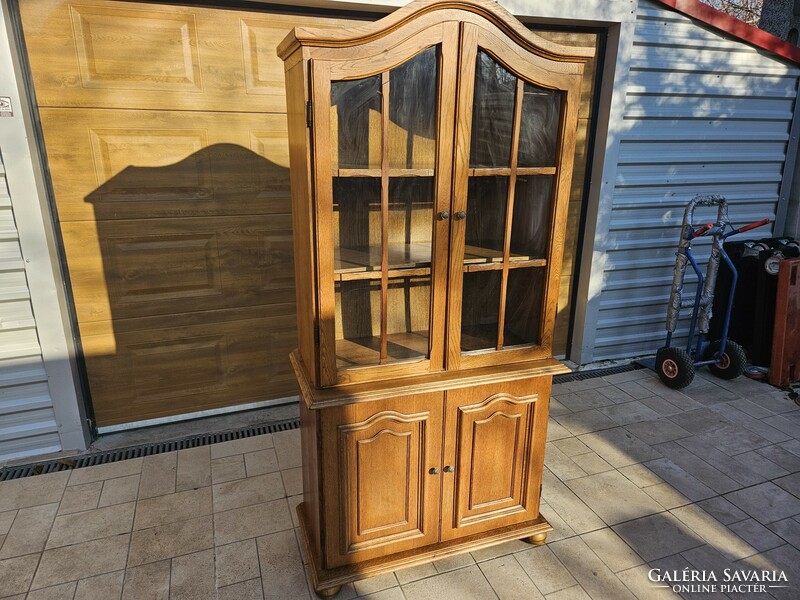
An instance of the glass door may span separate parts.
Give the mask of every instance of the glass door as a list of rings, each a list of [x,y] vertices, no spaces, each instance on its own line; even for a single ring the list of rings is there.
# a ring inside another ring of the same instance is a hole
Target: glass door
[[[540,56],[521,57],[522,51],[474,27],[466,26],[462,43],[462,95],[459,101],[456,168],[452,231],[453,253],[451,258],[450,295],[461,302],[452,302],[448,324],[451,343],[448,355],[448,368],[464,368],[549,357],[557,296],[558,268],[562,244],[552,244],[554,232],[563,231],[566,202],[558,202],[569,187],[575,133],[565,130],[566,114],[578,104],[573,84]]]
[[[385,57],[333,63],[316,61],[312,66],[315,87],[314,104],[324,104],[325,110],[315,105],[314,116],[327,122],[314,124],[319,134],[315,138],[320,292],[320,357],[322,382],[327,385],[372,380],[442,369],[444,307],[445,267],[436,268],[436,255],[446,256],[451,160],[440,158],[452,152],[452,102],[440,104],[441,88],[447,83],[444,25],[406,42],[408,55],[401,61]],[[427,46],[420,49],[421,38],[432,38]],[[353,76],[368,69],[372,72],[364,76]],[[438,326],[441,330],[437,336],[431,334]]]

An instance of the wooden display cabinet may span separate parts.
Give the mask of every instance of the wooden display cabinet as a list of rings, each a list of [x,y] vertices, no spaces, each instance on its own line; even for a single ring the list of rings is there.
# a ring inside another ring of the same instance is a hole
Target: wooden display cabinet
[[[285,62],[292,188],[299,347],[291,357],[302,394],[301,410],[304,498],[298,512],[317,594],[330,597],[346,582],[516,538],[542,543],[551,527],[538,511],[551,377],[568,370],[552,357],[552,343],[583,66],[594,50],[562,46],[534,35],[498,5],[484,0],[419,0],[376,22],[349,29],[294,29],[277,49]]]

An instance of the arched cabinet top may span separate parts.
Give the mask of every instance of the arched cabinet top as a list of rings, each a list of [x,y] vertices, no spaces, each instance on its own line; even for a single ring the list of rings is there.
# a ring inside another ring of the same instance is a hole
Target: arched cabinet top
[[[285,61],[299,48],[324,49],[353,48],[373,43],[383,38],[390,37],[401,29],[420,30],[445,21],[472,22],[479,26],[489,24],[498,28],[514,42],[523,48],[546,59],[562,62],[585,62],[594,56],[594,48],[567,46],[550,41],[531,32],[515,17],[497,3],[489,0],[416,0],[377,21],[346,29],[299,27],[294,28],[278,46],[277,51],[279,57]]]

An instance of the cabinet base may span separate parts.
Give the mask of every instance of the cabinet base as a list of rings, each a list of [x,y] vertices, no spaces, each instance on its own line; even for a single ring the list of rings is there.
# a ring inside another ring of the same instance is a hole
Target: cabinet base
[[[331,569],[320,568],[319,559],[309,541],[308,528],[303,502],[296,507],[305,550],[312,576],[315,594],[321,598],[332,597],[345,584],[399,569],[422,564],[516,539],[537,540],[531,543],[541,544],[553,528],[541,514],[536,520],[500,528],[495,530],[435,544],[382,557]]]

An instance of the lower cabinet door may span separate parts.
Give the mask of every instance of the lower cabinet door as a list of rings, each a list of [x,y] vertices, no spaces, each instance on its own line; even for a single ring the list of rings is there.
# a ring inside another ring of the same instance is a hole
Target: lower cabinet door
[[[446,391],[442,514],[442,540],[448,540],[535,519],[539,516],[539,500],[544,454],[548,407],[551,377],[531,379]]]
[[[323,433],[323,495],[326,538],[324,542],[327,568],[375,558],[437,542],[439,534],[443,392],[322,409]]]

